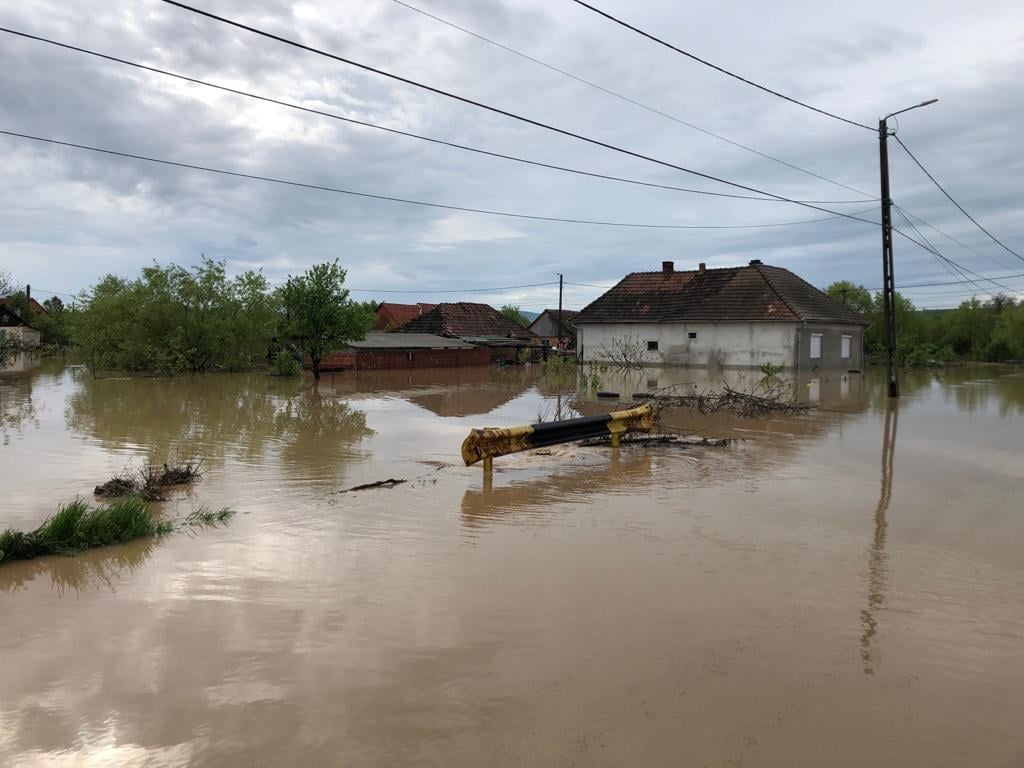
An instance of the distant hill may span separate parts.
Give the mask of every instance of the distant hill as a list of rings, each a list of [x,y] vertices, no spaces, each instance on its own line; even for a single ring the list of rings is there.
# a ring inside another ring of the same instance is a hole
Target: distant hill
[[[531,323],[542,313],[536,312],[532,312],[521,310],[520,309],[520,313]]]

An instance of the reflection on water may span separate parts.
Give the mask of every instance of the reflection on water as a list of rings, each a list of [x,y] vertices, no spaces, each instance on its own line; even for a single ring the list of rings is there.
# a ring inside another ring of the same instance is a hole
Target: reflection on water
[[[104,588],[117,593],[119,581],[125,576],[140,567],[159,544],[158,539],[140,539],[121,545],[91,550],[73,557],[57,556],[9,563],[0,568],[0,591],[10,592],[21,589],[27,589],[28,585],[39,577],[46,577],[57,594],[78,593],[89,589]]]
[[[195,447],[210,460],[203,481],[165,505],[164,514],[180,515],[201,504],[234,506],[241,513],[222,529],[0,567],[0,670],[0,766],[269,765],[411,765],[756,765],[770,768],[799,765],[1016,765],[1020,753],[1019,698],[1024,686],[1024,573],[1020,565],[1024,377],[991,368],[907,372],[899,412],[886,406],[883,376],[819,372],[788,381],[796,397],[818,399],[819,410],[755,420],[677,411],[663,417],[672,429],[738,439],[727,448],[575,448],[499,458],[489,483],[479,468],[461,467],[458,446],[472,426],[529,424],[540,414],[598,413],[615,406],[536,366],[337,374],[313,383],[247,375],[91,381],[46,362],[34,371],[0,381],[5,442],[0,447],[0,526],[30,527],[130,459]],[[601,374],[601,388],[624,393],[679,383],[711,389],[722,381],[706,371],[660,370]],[[339,495],[341,489],[390,477],[410,480],[394,488]],[[728,384],[749,390],[756,372],[737,372]],[[894,461],[898,419],[900,462]]]
[[[887,558],[885,546],[888,523],[886,517],[892,498],[894,460],[898,428],[899,400],[892,399],[886,411],[882,447],[879,496],[874,515],[874,533],[871,546],[868,567],[868,606],[860,613],[864,629],[861,639],[861,656],[866,674],[874,674],[872,645],[877,633],[877,614],[884,604],[887,575]]]

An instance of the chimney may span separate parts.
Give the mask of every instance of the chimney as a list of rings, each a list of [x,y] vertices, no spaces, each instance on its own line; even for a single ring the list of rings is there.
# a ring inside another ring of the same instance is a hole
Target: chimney
[[[674,261],[662,261],[662,270],[664,274],[670,274],[674,272]]]
[[[26,283],[25,291],[26,299],[26,303],[31,304],[31,285]]]
[[[700,263],[699,264],[698,271],[702,273],[706,271],[706,263],[702,262]]]
[[[753,259],[749,261],[749,266],[757,266],[762,265],[762,261],[759,259]]]

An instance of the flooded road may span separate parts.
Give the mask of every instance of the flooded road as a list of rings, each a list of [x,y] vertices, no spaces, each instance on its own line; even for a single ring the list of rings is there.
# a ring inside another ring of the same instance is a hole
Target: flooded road
[[[5,766],[711,766],[1024,766],[1021,699],[1024,695],[1024,513],[1024,376],[990,367],[908,373],[899,410],[886,409],[879,376],[828,376],[800,382],[801,397],[824,408],[811,414],[755,421],[675,413],[667,426],[740,441],[726,448],[576,449],[496,459],[492,486],[459,461],[459,445],[471,427],[505,426],[609,408],[598,401],[578,402],[571,385],[523,368],[337,374],[318,387],[254,374],[165,379],[100,379],[46,362],[29,373],[0,378],[0,526],[33,527],[56,508],[133,462],[196,451],[205,457],[203,481],[163,506],[165,515],[230,504],[240,512],[227,527],[56,558],[0,565],[0,765]],[[648,371],[622,380],[606,374],[602,386],[624,392],[698,379],[694,371]],[[341,489],[393,476],[411,481],[395,488],[339,495]]]

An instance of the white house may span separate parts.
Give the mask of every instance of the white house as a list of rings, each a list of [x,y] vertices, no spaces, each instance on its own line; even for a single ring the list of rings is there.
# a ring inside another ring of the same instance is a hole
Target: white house
[[[665,261],[660,272],[633,272],[585,308],[573,319],[577,329],[577,349],[583,361],[609,361],[625,350],[647,365],[680,365],[726,367],[758,367],[767,362],[794,371],[817,368],[852,370],[863,369],[863,333],[867,320],[786,269],[765,265],[756,259],[743,267],[707,269],[703,263],[694,271],[675,271],[673,262]]]
[[[16,342],[23,347],[40,347],[41,339],[40,331],[30,326],[12,309],[5,304],[0,303],[0,334],[4,334],[8,339]]]

